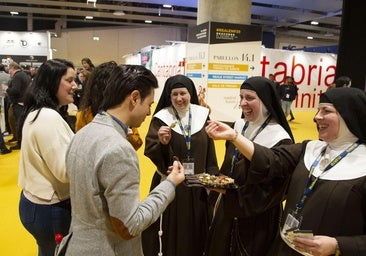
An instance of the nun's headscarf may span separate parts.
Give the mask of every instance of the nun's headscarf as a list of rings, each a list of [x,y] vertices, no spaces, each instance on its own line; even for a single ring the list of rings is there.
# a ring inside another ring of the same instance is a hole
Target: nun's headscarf
[[[335,88],[324,93],[320,97],[319,103],[330,103],[334,106],[345,122],[348,128],[356,137],[360,139],[362,143],[366,143],[366,93],[360,89],[356,88],[344,88]]]
[[[162,109],[172,105],[171,98],[171,92],[173,89],[180,88],[187,88],[191,98],[190,103],[199,105],[197,93],[195,86],[192,80],[189,78],[183,75],[176,75],[167,79],[165,83],[164,88],[161,95],[154,113],[155,114]]]
[[[286,118],[281,107],[280,100],[275,89],[275,86],[272,81],[264,77],[259,76],[255,76],[247,79],[243,83],[239,89],[246,89],[250,90],[255,91],[260,99],[267,109],[269,113],[276,122],[284,128],[294,142],[293,135]]]

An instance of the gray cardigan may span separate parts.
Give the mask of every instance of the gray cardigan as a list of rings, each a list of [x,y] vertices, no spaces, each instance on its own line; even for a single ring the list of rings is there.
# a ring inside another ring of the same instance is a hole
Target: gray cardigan
[[[175,187],[172,182],[165,180],[148,195],[146,199],[140,202],[139,187],[140,177],[138,157],[135,150],[126,138],[126,134],[122,127],[108,115],[98,114],[91,123],[86,126],[75,135],[69,147],[66,158],[67,169],[70,180],[70,194],[72,206],[72,221],[70,229],[73,233],[66,254],[67,256],[76,255],[101,255],[105,256],[112,255],[136,256],[143,255],[140,236],[141,232],[158,219],[160,215],[175,196]],[[122,221],[134,237],[130,240],[123,240],[114,230],[110,221],[110,216],[116,217]]]

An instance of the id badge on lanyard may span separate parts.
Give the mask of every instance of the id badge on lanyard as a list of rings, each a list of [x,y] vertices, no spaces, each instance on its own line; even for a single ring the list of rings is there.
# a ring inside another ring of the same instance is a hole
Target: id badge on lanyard
[[[287,216],[283,227],[281,231],[282,233],[283,234],[284,234],[289,230],[299,229],[300,225],[302,221],[302,216],[298,213],[295,212],[297,211],[290,211]]]
[[[192,158],[182,159],[182,164],[184,168],[185,172],[185,174],[193,174],[191,175],[195,174],[194,169],[194,159]]]

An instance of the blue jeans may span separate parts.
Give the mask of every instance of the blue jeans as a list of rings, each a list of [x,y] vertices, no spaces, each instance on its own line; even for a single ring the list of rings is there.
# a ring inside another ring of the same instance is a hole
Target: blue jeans
[[[54,256],[55,248],[56,248],[55,235],[58,233],[64,236],[68,233],[71,220],[71,209],[70,200],[63,201],[59,203],[51,205],[44,205],[32,203],[21,193],[19,205],[19,211],[20,219],[23,225],[32,235],[36,239],[38,246],[38,256]]]
[[[288,101],[282,100],[281,102],[283,111],[285,115],[286,118],[289,114],[290,114],[291,110],[292,101]]]

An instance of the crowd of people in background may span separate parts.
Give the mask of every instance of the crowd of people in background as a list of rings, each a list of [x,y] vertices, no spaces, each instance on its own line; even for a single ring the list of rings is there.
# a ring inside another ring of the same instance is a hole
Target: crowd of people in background
[[[39,256],[64,255],[138,255],[249,256],[275,255],[308,256],[346,255],[359,256],[366,254],[365,209],[366,195],[366,173],[364,156],[366,152],[366,95],[362,90],[351,87],[351,78],[344,76],[338,77],[320,97],[318,110],[313,120],[319,136],[318,140],[295,142],[289,123],[294,120],[292,106],[299,89],[291,75],[278,82],[272,73],[267,78],[259,76],[249,78],[243,82],[238,93],[242,114],[232,125],[209,118],[213,110],[205,100],[206,90],[184,75],[172,75],[166,81],[154,112],[151,111],[158,82],[151,70],[139,65],[119,65],[113,60],[95,66],[90,58],[82,58],[80,69],[68,60],[50,59],[38,67],[23,67],[13,61],[7,66],[0,64],[1,95],[4,99],[5,126],[0,128],[0,154],[7,154],[20,149],[18,183],[20,187],[19,214],[21,222],[37,242]],[[236,187],[230,190],[182,184],[186,175],[198,175],[204,173],[234,179]],[[144,144],[144,154],[152,161],[156,168],[147,197],[141,201],[139,196],[140,170],[137,150]],[[214,140],[226,140],[224,160],[220,166],[217,160]],[[141,138],[138,128],[148,115],[152,115],[146,138]],[[78,110],[71,120],[68,107],[73,104]],[[58,248],[55,239],[56,234],[64,237]],[[4,140],[4,135],[12,135],[11,139]]]

